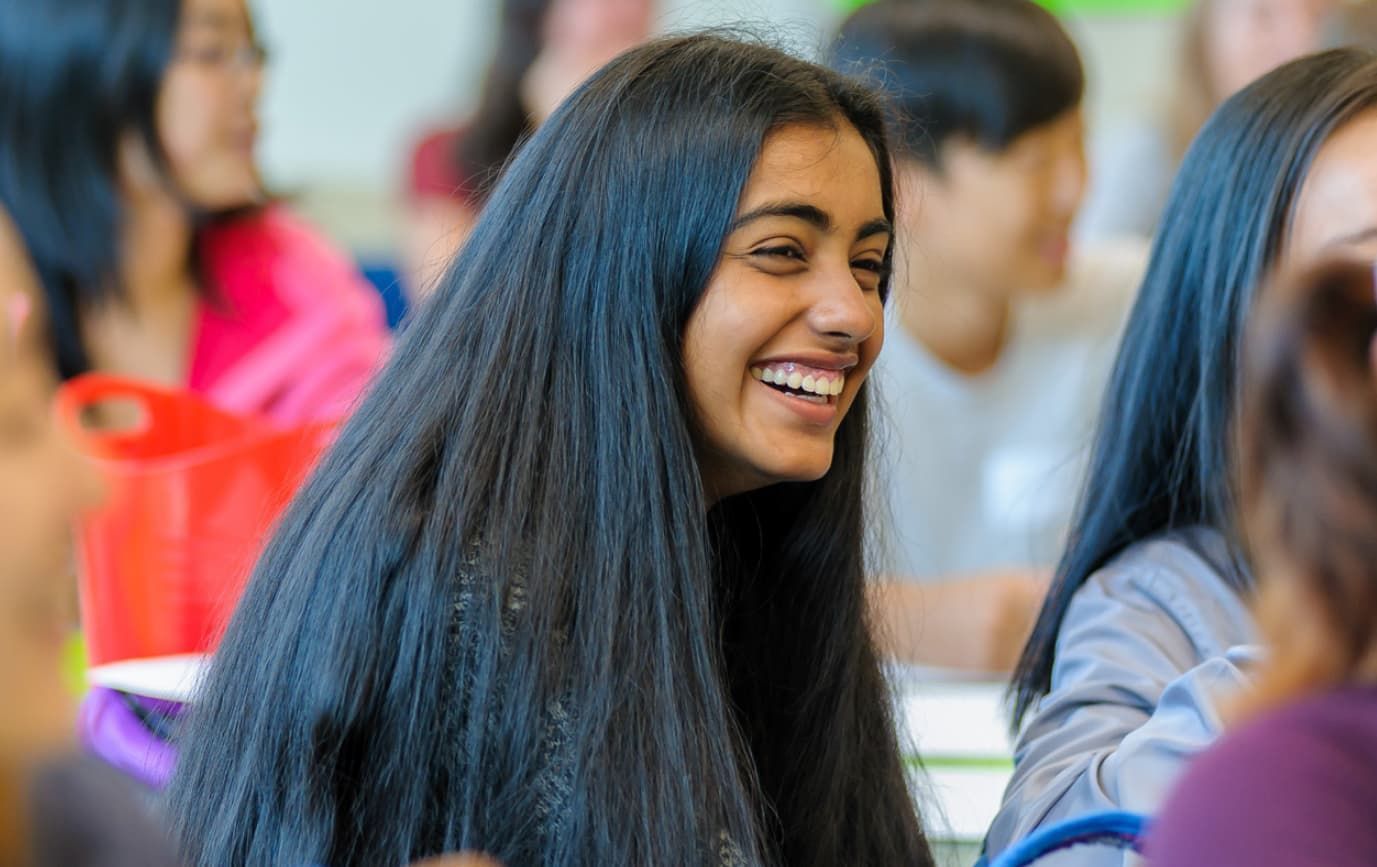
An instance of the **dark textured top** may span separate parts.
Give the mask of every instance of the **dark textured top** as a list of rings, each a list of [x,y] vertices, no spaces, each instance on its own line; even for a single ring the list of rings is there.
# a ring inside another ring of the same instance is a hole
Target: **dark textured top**
[[[75,757],[43,765],[35,774],[29,787],[34,861],[37,867],[173,867],[178,863],[172,845],[140,798],[140,793],[114,771],[91,758]]]

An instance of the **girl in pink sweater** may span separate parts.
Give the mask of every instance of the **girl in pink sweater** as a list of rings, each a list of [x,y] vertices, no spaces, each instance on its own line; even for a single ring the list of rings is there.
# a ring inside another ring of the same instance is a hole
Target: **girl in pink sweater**
[[[11,215],[39,275],[38,309],[55,369],[63,379],[94,370],[192,389],[230,411],[264,414],[284,423],[333,418],[344,413],[363,388],[388,344],[380,300],[345,257],[282,207],[267,204],[253,156],[258,128],[256,109],[264,58],[243,0],[169,0],[116,5],[98,0],[13,0],[0,9],[0,206]]]

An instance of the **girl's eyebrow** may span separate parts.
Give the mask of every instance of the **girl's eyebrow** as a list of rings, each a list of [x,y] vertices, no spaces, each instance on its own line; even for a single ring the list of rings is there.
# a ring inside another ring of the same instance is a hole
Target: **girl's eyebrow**
[[[1377,225],[1371,225],[1361,229],[1329,240],[1324,246],[1329,247],[1360,244],[1377,238]]]
[[[862,226],[858,232],[855,240],[859,241],[877,235],[893,235],[893,228],[889,221],[885,219],[876,219],[868,222]]]
[[[222,31],[243,31],[253,36],[253,29],[250,23],[239,16],[233,15],[220,10],[212,9],[203,9],[193,11],[186,21],[186,27]]]
[[[830,215],[815,206],[806,203],[785,201],[768,203],[754,209],[736,218],[731,227],[733,231],[756,220],[771,217],[786,217],[801,220],[824,232],[830,231],[833,224]]]
[[[802,220],[825,233],[831,232],[835,225],[830,215],[815,206],[806,203],[785,201],[769,203],[753,209],[735,219],[731,227],[732,232],[756,220],[769,217],[784,217]],[[892,227],[888,220],[878,218],[865,223],[856,234],[857,241],[880,234],[893,234]]]

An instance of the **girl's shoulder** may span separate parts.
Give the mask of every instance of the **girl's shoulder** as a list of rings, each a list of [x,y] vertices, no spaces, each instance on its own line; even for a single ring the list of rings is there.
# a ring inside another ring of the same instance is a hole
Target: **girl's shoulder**
[[[351,259],[311,226],[282,206],[272,205],[203,229],[198,249],[209,290],[200,312],[188,386],[227,410],[266,415],[286,424],[340,416],[358,398],[386,353],[389,339],[381,297],[357,270]]]
[[[255,301],[265,294],[272,294],[291,307],[318,305],[332,296],[357,295],[370,291],[350,257],[313,226],[282,205],[270,205],[247,214],[215,223],[202,231],[199,250],[205,271],[214,284],[214,289],[226,302]]]
[[[1236,560],[1223,533],[1204,527],[1192,527],[1158,534],[1130,545],[1089,577],[1074,596],[1067,616],[1068,620],[1112,607],[1125,609],[1129,620],[1141,621],[1140,613],[1150,611],[1165,615],[1180,626],[1203,655],[1218,655],[1235,646],[1251,644],[1256,641],[1255,624],[1247,600],[1235,588],[1242,585]]]

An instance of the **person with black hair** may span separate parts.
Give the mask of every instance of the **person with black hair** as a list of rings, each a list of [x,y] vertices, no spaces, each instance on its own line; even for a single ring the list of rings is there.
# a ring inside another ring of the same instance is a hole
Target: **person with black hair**
[[[881,404],[879,488],[889,522],[881,541],[888,554],[888,580],[876,590],[889,649],[907,661],[1001,672],[1011,669],[1028,631],[1064,537],[1103,380],[1145,256],[1138,245],[1072,252],[1068,239],[1084,186],[1082,102],[1085,77],[1076,48],[1055,18],[1031,0],[878,0],[846,20],[833,48],[833,67],[871,80],[890,96],[900,190],[900,241],[888,350],[876,371]]]
[[[9,214],[39,280],[33,315],[52,371],[60,381],[93,371],[189,390],[228,412],[264,417],[285,425],[334,420],[346,413],[377,369],[390,343],[380,297],[347,258],[283,206],[266,199],[256,165],[257,105],[265,55],[244,0],[7,0],[0,4],[0,206]],[[91,691],[83,721],[93,748],[127,768],[114,740],[95,737],[99,720],[140,724],[125,699],[102,687]]]
[[[1168,800],[1148,840],[1149,862],[1157,867],[1291,867],[1298,864],[1365,867],[1377,861],[1377,825],[1372,820],[1372,805],[1377,802],[1377,532],[1377,305],[1377,284],[1371,259],[1339,259],[1283,276],[1265,291],[1246,336],[1238,442],[1240,526],[1258,579],[1257,619],[1270,653],[1247,697],[1229,713],[1230,733],[1193,763]]]
[[[1377,258],[1377,56],[1349,48],[1313,55],[1282,66],[1227,100],[1204,127],[1184,160],[1108,385],[1088,474],[1067,549],[1013,681],[1014,722],[1021,727],[1012,780],[986,842],[992,856],[1041,826],[1099,809],[1118,808],[1152,814],[1188,760],[1215,739],[1222,728],[1221,704],[1246,684],[1256,656],[1252,568],[1236,522],[1235,480],[1240,345],[1259,285],[1273,268],[1299,266],[1334,250]],[[1075,864],[1118,865],[1122,856],[1087,853]]]
[[[1181,12],[1179,44],[1169,92],[1161,111],[1129,116],[1128,123],[1111,130],[1092,149],[1092,183],[1075,231],[1080,239],[1091,241],[1128,237],[1151,238],[1155,232],[1174,177],[1188,147],[1213,111],[1228,97],[1263,74],[1288,61],[1336,43],[1324,41],[1322,31],[1328,19],[1345,8],[1357,4],[1335,0],[1191,0]]]
[[[266,199],[254,157],[258,131],[257,106],[265,56],[244,0],[150,0],[114,4],[105,0],[8,0],[0,5],[0,205],[10,214],[39,278],[41,294],[35,311],[54,371],[63,380],[94,370],[191,390],[229,411],[267,416],[284,424],[334,418],[346,411],[372,375],[390,343],[380,299],[350,262],[287,209]]]
[[[527,865],[931,865],[867,622],[864,557],[867,376],[882,343],[894,210],[883,110],[872,92],[828,70],[760,45],[705,34],[653,42],[623,54],[578,88],[531,137],[498,182],[469,239],[268,544],[192,708],[167,807],[191,865],[394,864],[448,850],[483,850],[511,867]]]
[[[502,0],[498,16],[495,52],[487,67],[474,114],[461,124],[427,132],[412,149],[407,168],[405,222],[402,243],[402,265],[407,288],[416,297],[427,293],[471,229],[495,181],[520,144],[584,78],[620,52],[649,37],[656,0]]]

